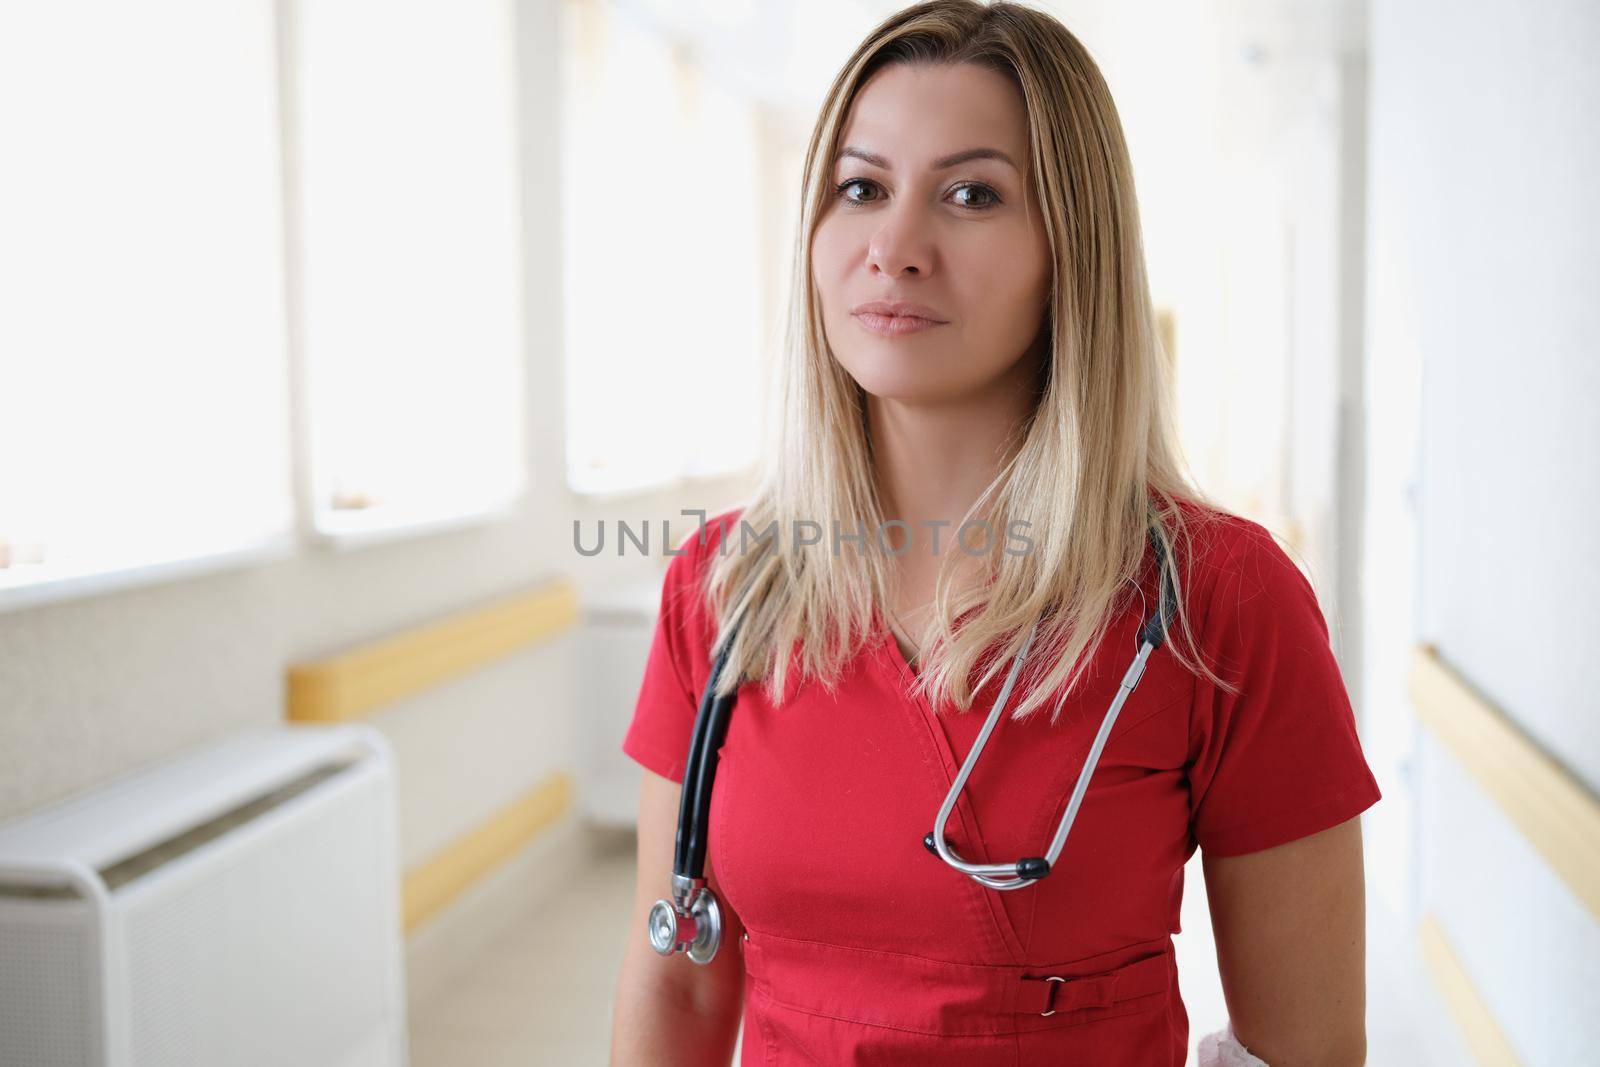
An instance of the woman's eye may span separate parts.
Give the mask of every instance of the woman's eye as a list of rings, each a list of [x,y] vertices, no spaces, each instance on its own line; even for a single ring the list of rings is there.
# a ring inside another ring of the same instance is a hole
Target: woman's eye
[[[964,207],[974,210],[981,210],[989,208],[1001,202],[998,194],[988,187],[977,183],[964,183],[953,190],[952,195],[958,195],[964,192],[977,192],[980,201],[975,204],[969,200],[965,202],[957,201]],[[847,191],[853,186],[860,186],[864,188],[877,189],[876,183],[866,179],[851,179],[835,185],[835,196],[847,205],[856,206],[871,202],[870,200],[853,198]]]
[[[999,202],[997,194],[986,186],[974,183],[968,183],[957,187],[956,194],[965,191],[975,191],[983,197],[989,197],[988,201],[979,203],[975,205],[969,202],[963,206],[982,208],[988,207]]]
[[[847,204],[859,204],[865,201],[852,199],[845,191],[852,186],[872,186],[876,184],[864,179],[851,179],[836,185],[835,190],[836,196]]]

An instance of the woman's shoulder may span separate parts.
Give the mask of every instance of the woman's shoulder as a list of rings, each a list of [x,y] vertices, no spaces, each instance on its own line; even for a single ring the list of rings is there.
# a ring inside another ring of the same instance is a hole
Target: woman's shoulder
[[[692,512],[691,529],[682,536],[672,536],[664,541],[664,551],[669,557],[662,582],[659,627],[670,634],[669,645],[698,693],[709,667],[709,655],[716,633],[716,625],[708,594],[710,567],[742,508],[733,508],[714,515]]]
[[[731,533],[743,508],[736,507],[711,516],[701,515],[688,533],[678,540],[676,547],[666,549],[670,557],[663,580],[662,608],[674,611],[678,623],[690,633],[697,648],[710,649],[716,629],[709,598],[709,587],[712,566],[720,555],[732,550]]]
[[[1191,589],[1209,599],[1223,592],[1244,599],[1263,594],[1276,597],[1307,583],[1303,572],[1270,529],[1262,523],[1214,505],[1181,500],[1185,521],[1185,543],[1180,545],[1187,555]]]
[[[742,505],[711,515],[703,513],[690,531],[678,541],[676,548],[668,551],[674,557],[669,566],[673,578],[679,581],[687,581],[694,577],[703,577],[708,562],[725,550],[724,541],[731,545],[730,535],[744,509]]]
[[[1265,525],[1214,504],[1180,500],[1177,505],[1184,515],[1184,536],[1178,546],[1196,589],[1206,589],[1228,581],[1244,581],[1253,584],[1275,584],[1297,576],[1304,582],[1304,574],[1283,545],[1282,539]]]
[[[1239,553],[1283,552],[1272,532],[1263,524],[1215,504],[1179,498],[1175,503],[1183,516],[1185,533],[1188,539],[1188,550],[1195,563],[1204,566],[1223,567]]]

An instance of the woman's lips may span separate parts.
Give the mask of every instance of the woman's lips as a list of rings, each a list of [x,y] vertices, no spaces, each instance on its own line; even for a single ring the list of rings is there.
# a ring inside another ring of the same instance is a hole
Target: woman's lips
[[[883,336],[896,337],[922,331],[945,323],[931,319],[907,315],[886,315],[867,312],[856,313],[854,317],[868,329]]]

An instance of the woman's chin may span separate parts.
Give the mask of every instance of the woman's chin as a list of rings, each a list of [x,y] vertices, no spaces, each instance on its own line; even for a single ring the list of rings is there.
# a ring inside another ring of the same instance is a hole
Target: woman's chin
[[[924,372],[919,373],[912,369],[899,369],[876,368],[870,371],[851,375],[867,394],[877,399],[907,402],[928,402],[949,399],[950,390]]]
[[[848,374],[868,394],[883,399],[926,401],[948,396],[952,385],[945,374],[938,373],[939,359],[933,352],[918,353],[908,349],[892,352],[873,352],[857,353],[856,358],[841,361]]]

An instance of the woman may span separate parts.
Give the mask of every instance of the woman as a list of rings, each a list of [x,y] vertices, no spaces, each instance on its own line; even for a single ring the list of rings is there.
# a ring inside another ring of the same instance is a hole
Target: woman
[[[1200,1042],[1204,1063],[1354,1065],[1364,1062],[1363,870],[1358,814],[1379,799],[1312,588],[1263,527],[1211,505],[1180,470],[1165,358],[1153,327],[1129,157],[1106,83],[1080,43],[1053,18],[1016,5],[937,0],[893,15],[864,42],[830,89],[808,151],[780,438],[756,497],[689,538],[668,569],[659,624],[624,750],[647,769],[640,805],[637,916],[617,997],[612,1056],[620,1064],[728,1063],[742,1022],[743,1064],[1184,1064],[1189,1030],[1173,960],[1185,861],[1200,847],[1231,1027]],[[649,951],[641,918],[667,888],[687,746],[717,641],[739,621],[720,692],[740,686],[712,793],[707,873],[727,923],[723,950],[705,967]],[[1016,655],[1033,631],[1021,678],[944,831],[950,848],[970,862],[1043,855],[1166,577],[1177,613],[1105,742],[1064,849],[1048,877],[1011,892],[979,885],[922,845]]]

